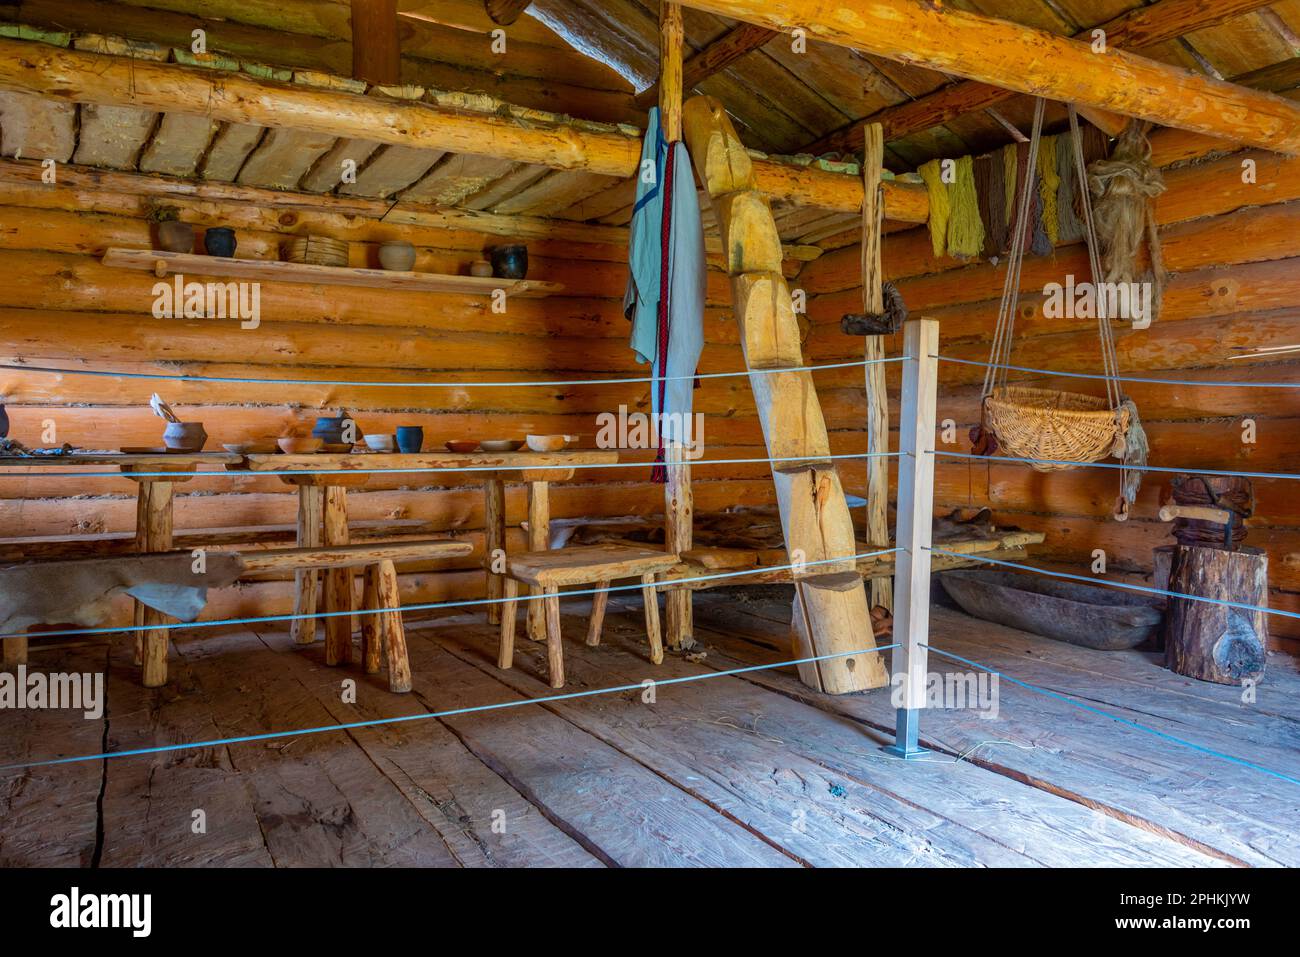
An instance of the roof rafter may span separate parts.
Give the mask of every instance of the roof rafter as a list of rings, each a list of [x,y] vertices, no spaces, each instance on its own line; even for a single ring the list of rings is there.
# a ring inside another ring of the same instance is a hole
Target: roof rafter
[[[687,59],[683,65],[683,89],[692,90],[709,77],[724,69],[733,62],[748,53],[762,46],[776,35],[777,31],[747,23],[741,23]],[[653,84],[634,98],[635,105],[642,108],[648,108],[657,102],[657,84]]]
[[[996,86],[986,82],[970,81],[953,83],[919,99],[893,106],[810,143],[805,152],[856,152],[862,149],[862,128],[874,121],[884,127],[886,140],[899,139],[1003,102],[1022,92],[1037,92],[1013,67]],[[1216,4],[1200,0],[1161,0],[1075,34],[1076,38],[1091,40],[1094,30],[1105,30],[1108,52],[1118,47],[1139,48],[1173,39],[1268,5],[1272,0],[1216,0]],[[996,22],[971,14],[947,10],[931,14],[944,22],[932,28],[938,31],[940,38],[959,21]],[[706,2],[696,6],[729,16],[742,16],[728,0]],[[1070,43],[1065,38],[1008,23],[1009,30]],[[946,65],[928,64],[947,73],[964,73],[950,62]],[[892,57],[922,63],[898,47]],[[1103,68],[1095,59],[1081,65],[1086,72]],[[984,52],[973,46],[968,56],[979,57]],[[870,49],[881,56],[892,56],[888,51]],[[887,6],[909,7],[905,0]],[[1092,103],[1101,110],[1115,107]],[[800,13],[801,20],[809,20],[809,13]],[[1156,120],[1177,127],[1174,121]],[[1179,70],[1170,66],[1169,73],[1178,74]],[[1214,131],[1197,127],[1202,134]],[[1039,65],[1033,75],[1044,73]]]

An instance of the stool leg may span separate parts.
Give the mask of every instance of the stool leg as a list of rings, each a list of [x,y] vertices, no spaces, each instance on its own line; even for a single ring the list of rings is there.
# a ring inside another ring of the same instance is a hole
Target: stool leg
[[[367,674],[375,674],[380,671],[383,649],[384,615],[376,613],[360,615],[361,625],[364,669]],[[381,608],[378,585],[379,569],[376,563],[364,567],[362,611],[370,611]]]
[[[599,590],[592,597],[592,607],[588,633],[586,641],[587,646],[598,646],[609,596],[608,589],[611,583],[607,580],[597,582],[596,586]]]
[[[412,687],[412,679],[400,608],[400,598],[395,567],[391,560],[382,560],[378,565],[377,577],[378,605],[386,610],[382,613],[383,625],[383,637],[389,672],[389,688],[391,692],[400,693],[409,692]]]
[[[564,679],[560,621],[560,607],[557,587],[546,587],[543,602],[545,609],[546,635],[550,684],[552,688],[561,688],[565,683]]]
[[[498,667],[504,670],[511,669],[513,662],[513,656],[517,619],[519,583],[514,578],[506,577],[503,582],[504,598],[501,608],[500,637],[499,642]]]
[[[663,649],[660,631],[659,611],[657,590],[655,586],[655,576],[652,572],[641,576],[643,597],[647,632],[651,651],[651,662],[657,665],[662,663],[663,657]]]
[[[3,667],[8,668],[28,663],[28,638],[24,636],[3,639]]]

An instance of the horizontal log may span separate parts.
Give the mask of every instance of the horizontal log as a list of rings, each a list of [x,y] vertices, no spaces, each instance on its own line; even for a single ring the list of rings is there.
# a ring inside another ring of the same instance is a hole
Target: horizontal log
[[[559,169],[580,169],[616,177],[633,176],[639,163],[640,139],[622,134],[593,131],[571,124],[535,122],[520,124],[512,118],[443,108],[435,105],[315,89],[189,67],[119,58],[0,38],[0,87],[84,103],[107,104],[200,115],[228,122],[274,126],[446,152],[493,156]],[[759,160],[754,163],[759,188],[775,199],[851,212],[861,207],[862,185],[855,176]],[[912,184],[887,183],[885,199],[886,217],[912,222],[924,222],[929,208],[924,190]]]
[[[429,540],[417,542],[391,542],[375,544],[368,543],[336,546],[302,547],[238,552],[239,559],[245,570],[251,573],[320,568],[360,567],[384,560],[395,561],[424,561],[468,555],[474,550],[470,544],[451,540]]]
[[[1300,152],[1300,105],[1271,94],[1240,87],[1108,47],[1105,53],[1093,53],[1089,45],[1033,28],[948,7],[925,6],[908,0],[861,0],[850,9],[828,2],[810,4],[805,0],[690,0],[689,6],[774,29],[804,28],[810,37],[1005,88],[1129,115],[1164,125],[1222,137],[1259,148],[1293,153]]]

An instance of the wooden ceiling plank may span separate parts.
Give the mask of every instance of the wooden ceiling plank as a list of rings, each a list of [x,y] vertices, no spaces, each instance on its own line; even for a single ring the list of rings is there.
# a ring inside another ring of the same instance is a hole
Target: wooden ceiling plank
[[[185,177],[194,175],[200,162],[220,125],[218,121],[202,116],[165,112],[140,156],[139,169],[143,172]]]
[[[254,124],[223,123],[202,160],[198,172],[203,179],[230,182],[234,181],[247,158],[257,146],[265,132],[264,128]]]
[[[0,155],[44,160],[52,159],[60,163],[68,162],[77,146],[76,132],[77,108],[75,104],[49,100],[39,96],[18,92],[0,92]]]
[[[238,184],[268,188],[290,189],[294,187],[317,160],[335,144],[337,137],[327,133],[271,127],[244,163],[237,177]]]
[[[396,145],[386,145],[373,152],[363,167],[358,170],[355,182],[343,183],[338,187],[339,194],[386,198],[398,193],[422,178],[444,154],[440,151],[421,149]]]
[[[323,193],[332,191],[342,183],[345,171],[350,169],[353,176],[382,144],[370,140],[355,138],[339,138],[330,149],[320,156],[299,181],[299,188],[312,192]]]
[[[860,120],[809,145],[806,150],[816,153],[831,151],[854,152],[861,148],[862,130],[868,122],[879,122],[884,126],[886,139],[890,140],[999,103],[1015,95],[1015,90],[969,80],[948,85],[929,95]],[[1264,5],[1270,0],[1217,0],[1213,4],[1201,0],[1162,0],[1150,6],[1135,9],[1101,25],[1110,47],[1140,48],[1176,37],[1197,29],[1214,25],[1228,18]],[[1092,27],[1080,32],[1081,36],[1091,39]]]
[[[422,178],[402,193],[400,200],[444,206],[457,206],[469,196],[483,189],[489,184],[509,172],[515,165],[513,160],[461,154],[447,155]]]

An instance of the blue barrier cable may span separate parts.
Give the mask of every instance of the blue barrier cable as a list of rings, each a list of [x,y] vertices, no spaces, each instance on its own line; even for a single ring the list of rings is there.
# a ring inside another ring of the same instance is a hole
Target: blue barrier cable
[[[591,696],[643,690],[646,685],[642,682],[592,690],[516,700],[493,704],[346,723],[201,741],[37,761],[0,766],[0,772],[115,758],[189,750],[363,728],[471,714],[522,706],[572,700]],[[666,679],[646,679],[656,687],[679,684],[865,654],[871,654],[895,648],[897,643],[854,651],[849,651]]]
[[[281,385],[310,385],[407,388],[461,388],[544,387],[650,383],[680,380],[709,379],[850,368],[882,363],[901,362],[905,357],[900,356],[783,368],[767,368],[728,372],[703,373],[674,376],[654,376],[617,378],[528,381],[450,382],[408,382],[353,380],[332,380],[210,376],[187,374],[143,373],[0,364],[0,372],[36,372],[53,374],[132,379],[161,380],[179,382],[204,382]]]
[[[412,612],[505,603],[506,598],[484,598],[406,605],[400,607],[327,612],[306,613],[186,622],[164,622],[150,625],[145,629],[130,625],[41,631],[39,637],[62,637],[112,634],[145,630],[152,631],[205,628],[233,625],[245,625],[357,615],[374,615],[386,612]],[[771,565],[681,579],[671,579],[656,583],[666,587],[764,574],[853,561],[899,552],[901,548],[895,547],[855,555],[784,565]],[[638,582],[633,584],[578,590],[567,590],[562,593],[565,597],[641,589],[645,586]],[[517,595],[516,601],[540,600],[548,596],[540,594]],[[21,632],[0,635],[0,639],[9,638],[31,638],[32,634]]]
[[[1232,477],[1291,480],[1300,479],[1300,474],[1290,473],[1260,472],[1221,470],[1192,467],[1163,467],[1148,465],[1136,466],[1119,463],[1091,462],[991,455],[984,455],[936,450],[926,450],[930,454],[944,457],[983,461],[995,461],[1030,464],[1036,463],[1069,466],[1117,469],[1138,472],[1183,473]]]
[[[164,478],[214,476],[257,477],[378,474],[511,472],[516,471],[603,469],[653,467],[657,464],[652,461],[630,462],[533,464],[509,464],[478,466],[410,467],[387,467],[332,469],[269,470],[236,469],[183,472],[170,471],[154,472],[135,471],[123,472],[102,471],[41,473],[9,471],[0,472],[0,478],[30,478],[36,475],[52,478],[94,478],[113,477],[134,478]],[[795,456],[714,460],[683,460],[683,464],[694,466],[730,464],[770,464],[786,462],[816,462],[834,460],[897,457],[901,452],[883,452],[846,453],[820,456]],[[60,455],[29,455],[33,463],[31,467],[8,463],[16,467],[44,469],[59,463]],[[103,462],[105,468],[122,468],[120,464]]]
[[[1063,694],[1039,687],[1011,676],[985,665],[929,645],[921,645],[935,653],[979,669],[1031,691],[1059,700],[1078,708],[1172,742],[1182,746],[1280,779],[1300,786],[1300,778],[1293,777],[1259,764],[1180,738],[1157,729],[1075,700]]]
[[[1157,595],[1191,600],[1249,611],[1300,619],[1300,613],[1226,600],[1180,593],[1151,587],[1040,568],[1025,564],[969,554],[954,552],[929,545],[928,550],[945,555],[1030,571],[1045,575]]]
[[[1015,371],[1046,376],[1170,385],[1248,388],[1300,388],[1300,382],[1255,382],[1188,380],[1147,377],[1125,376],[1108,376],[1100,374],[1069,372],[1011,365],[998,364],[962,359],[941,355],[932,355],[928,358],[951,363]]]

